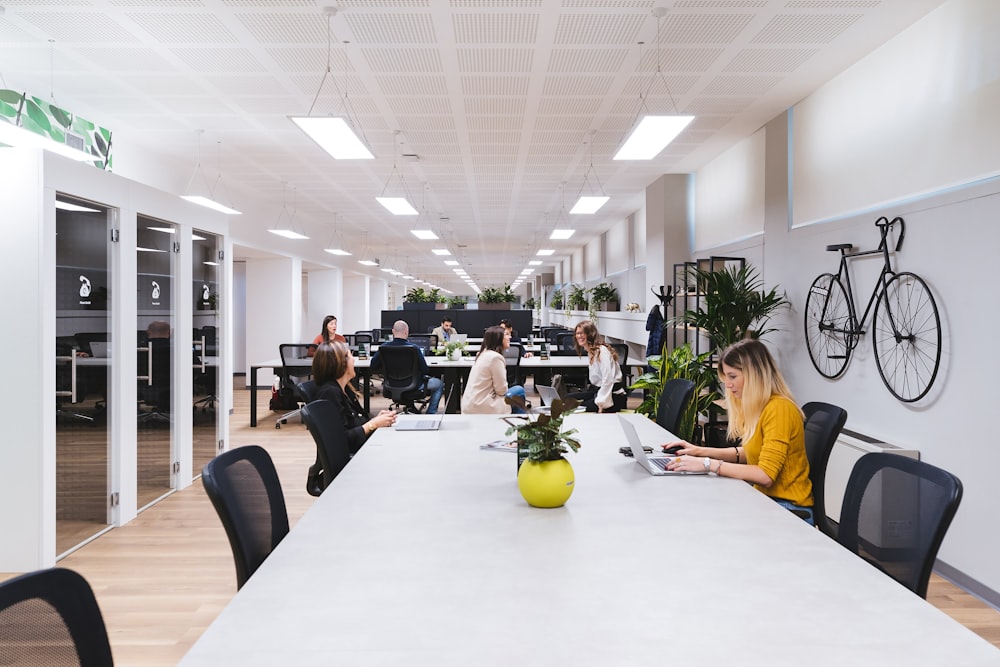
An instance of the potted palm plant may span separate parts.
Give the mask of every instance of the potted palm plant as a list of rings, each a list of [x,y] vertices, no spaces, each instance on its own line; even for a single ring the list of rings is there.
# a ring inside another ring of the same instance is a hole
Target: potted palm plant
[[[467,304],[467,297],[461,296],[453,296],[446,299],[447,308],[456,310],[465,309]]]
[[[436,297],[432,297],[431,293],[419,287],[412,287],[405,295],[403,301],[403,306],[404,310],[435,310],[437,302]]]
[[[693,397],[681,419],[681,427],[676,435],[689,442],[696,443],[701,441],[701,430],[699,426],[699,415],[707,412],[712,403],[720,397],[715,390],[716,375],[710,363],[711,351],[696,356],[689,343],[673,348],[668,354],[649,356],[646,363],[654,370],[642,374],[629,389],[642,389],[645,393],[642,403],[636,408],[636,412],[655,419],[659,409],[659,402],[664,386],[669,380],[677,378],[692,380],[696,385]]]
[[[507,310],[511,309],[511,304],[517,301],[517,296],[512,290],[510,284],[505,284],[502,288],[498,287],[487,287],[482,290],[478,298],[480,310]]]
[[[517,434],[519,467],[518,472],[518,487],[525,500],[533,507],[548,508],[559,507],[565,504],[573,492],[575,480],[572,467],[562,454],[579,451],[580,443],[575,437],[576,429],[563,430],[564,416],[580,405],[574,398],[552,401],[549,414],[531,415],[514,415],[502,418],[509,424],[506,435]],[[508,404],[525,407],[524,400],[520,395],[506,398]]]
[[[587,310],[589,301],[588,298],[588,290],[581,285],[573,284],[568,299],[568,307],[573,310]]]

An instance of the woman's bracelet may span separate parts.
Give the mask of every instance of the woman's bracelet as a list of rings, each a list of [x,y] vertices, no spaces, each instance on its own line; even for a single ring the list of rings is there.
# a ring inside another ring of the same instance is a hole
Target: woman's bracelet
[[[720,460],[715,472],[716,476],[717,476],[721,475],[721,468],[724,461]]]
[[[736,455],[735,462],[735,463],[739,463],[740,456],[738,447],[734,446],[734,450]]]

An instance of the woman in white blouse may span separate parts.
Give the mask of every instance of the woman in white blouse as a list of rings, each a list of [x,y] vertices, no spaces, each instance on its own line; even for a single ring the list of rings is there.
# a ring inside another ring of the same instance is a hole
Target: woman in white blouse
[[[627,397],[622,381],[622,375],[616,352],[602,339],[593,321],[585,321],[577,324],[574,331],[576,348],[578,355],[587,354],[589,363],[589,386],[585,391],[568,394],[582,402],[588,412],[611,413],[620,411],[626,407]]]
[[[505,396],[519,395],[522,399],[526,396],[523,387],[516,385],[508,388],[506,364],[503,352],[510,345],[510,335],[503,326],[494,326],[486,329],[480,350],[471,369],[461,401],[461,409],[464,414],[510,414],[511,406],[505,403]],[[524,412],[515,408],[513,412]]]

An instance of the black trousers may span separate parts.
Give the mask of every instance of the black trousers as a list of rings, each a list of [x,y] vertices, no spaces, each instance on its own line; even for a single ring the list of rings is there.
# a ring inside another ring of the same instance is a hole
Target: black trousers
[[[598,412],[598,408],[595,401],[599,388],[591,384],[587,389],[583,391],[571,393],[567,396],[580,400],[587,412]],[[605,413],[613,413],[625,409],[627,404],[627,395],[621,382],[616,382],[613,387],[612,392],[613,406],[604,410]]]

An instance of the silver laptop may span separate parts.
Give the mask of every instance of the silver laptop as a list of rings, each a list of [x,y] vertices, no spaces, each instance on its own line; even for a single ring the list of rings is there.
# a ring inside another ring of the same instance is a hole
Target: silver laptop
[[[456,334],[451,336],[449,342],[467,343],[468,334]]]
[[[110,343],[106,341],[91,341],[90,346],[91,356],[95,358],[108,358],[109,353]]]
[[[694,472],[667,470],[666,466],[677,457],[667,456],[648,456],[644,450],[634,425],[623,416],[619,415],[619,420],[624,431],[634,459],[650,474],[656,476],[691,475],[705,475],[705,471]]]
[[[539,395],[542,405],[536,408],[532,408],[530,412],[534,414],[549,414],[552,403],[561,398],[558,393],[553,387],[544,385],[535,385],[535,389]],[[573,412],[585,412],[585,408],[581,405],[576,408]]]
[[[438,430],[441,426],[443,415],[439,414],[425,415],[427,414],[414,414],[402,415],[397,416],[394,429],[403,431],[410,430]]]

